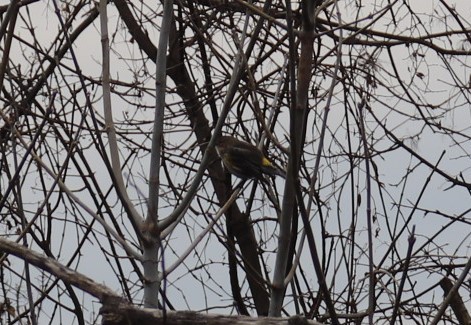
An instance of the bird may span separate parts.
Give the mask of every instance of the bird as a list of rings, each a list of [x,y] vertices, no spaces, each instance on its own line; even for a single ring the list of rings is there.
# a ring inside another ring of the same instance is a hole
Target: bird
[[[273,165],[268,158],[266,158],[260,149],[250,143],[236,139],[235,137],[229,136],[220,136],[216,142],[215,148],[225,167],[230,173],[244,180],[249,179],[255,179],[265,181],[263,175],[266,174],[272,176],[278,175],[285,178],[285,173]]]

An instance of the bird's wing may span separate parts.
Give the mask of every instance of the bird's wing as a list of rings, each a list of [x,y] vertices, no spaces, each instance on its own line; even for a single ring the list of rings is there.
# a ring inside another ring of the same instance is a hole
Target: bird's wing
[[[246,146],[236,146],[238,147],[233,147],[229,149],[230,155],[234,161],[241,165],[245,165],[260,168],[263,160],[263,155],[258,151],[254,151],[253,148]]]

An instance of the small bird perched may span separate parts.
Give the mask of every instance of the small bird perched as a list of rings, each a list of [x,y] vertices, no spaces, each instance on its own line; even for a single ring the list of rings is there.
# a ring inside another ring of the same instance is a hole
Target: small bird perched
[[[222,136],[217,139],[215,148],[225,167],[231,174],[243,179],[256,179],[264,181],[263,174],[274,175],[285,177],[285,173],[274,166],[263,154],[260,149],[253,145],[230,136]]]

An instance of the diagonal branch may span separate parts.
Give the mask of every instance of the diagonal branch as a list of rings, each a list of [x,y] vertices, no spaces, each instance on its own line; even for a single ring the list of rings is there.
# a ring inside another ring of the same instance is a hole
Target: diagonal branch
[[[94,281],[86,276],[65,266],[57,261],[33,251],[21,245],[0,237],[0,253],[13,255],[41,269],[46,271],[65,282],[70,284],[84,291],[100,300],[103,303],[113,303],[124,302],[123,298],[107,287]]]

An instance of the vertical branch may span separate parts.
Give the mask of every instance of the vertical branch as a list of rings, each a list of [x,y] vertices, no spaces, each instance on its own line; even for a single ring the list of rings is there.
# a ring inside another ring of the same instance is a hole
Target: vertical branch
[[[303,221],[304,227],[305,236],[307,239],[310,250],[311,259],[313,263],[316,274],[318,278],[319,289],[323,293],[327,308],[329,312],[332,324],[336,325],[340,324],[336,313],[335,308],[328,289],[320,260],[315,241],[314,236],[311,225],[309,221],[308,213],[306,209],[302,203],[302,194],[299,185],[296,189],[296,193],[299,204],[300,213]]]
[[[66,42],[69,46],[64,46],[58,55],[64,56],[67,51],[71,51],[70,52],[73,65],[77,72],[77,74],[85,99],[86,107],[92,119],[93,125],[96,132],[96,139],[99,150],[100,149],[103,156],[103,161],[111,175],[113,181],[116,185],[116,181],[106,153],[106,149],[101,137],[99,125],[93,109],[90,97],[86,90],[85,78],[81,72],[80,66],[72,46],[73,40],[77,37],[79,33],[69,35],[67,27],[61,15],[57,0],[53,0],[52,3]],[[125,209],[129,216],[132,225],[139,237],[141,237],[139,226],[141,219],[139,215],[127,197],[125,191],[117,190],[117,193],[121,200]],[[32,99],[39,90],[35,89],[29,93],[27,101],[29,102],[31,97]],[[123,239],[118,238],[124,249],[128,252],[131,252]],[[102,219],[100,223],[106,228],[116,234]],[[86,21],[88,22],[81,27],[85,28],[92,21]],[[89,18],[92,20],[96,17],[92,14]],[[50,69],[54,69],[56,65],[50,65]],[[40,87],[42,82],[35,87]]]
[[[296,190],[301,152],[305,135],[305,127],[304,123],[307,110],[313,51],[313,42],[314,38],[312,25],[308,23],[304,24],[302,33],[300,34],[301,48],[299,66],[297,72],[297,83],[294,74],[295,68],[294,64],[295,60],[294,35],[292,27],[292,17],[290,1],[286,1],[287,20],[289,28],[290,54],[291,65],[290,68],[291,93],[292,99],[290,113],[290,135],[291,141],[290,154],[288,162],[287,175],[284,191],[284,196],[280,218],[280,231],[278,239],[277,251],[274,274],[272,284],[272,289],[269,316],[280,316],[286,289],[286,284],[285,280],[289,256],[290,238],[292,221],[296,212]],[[309,16],[308,10],[303,10],[303,16]],[[307,23],[310,20],[304,19]]]
[[[297,159],[301,142],[296,135],[299,131],[302,132],[302,128],[297,128],[298,121],[303,121],[298,116],[297,112],[302,112],[302,109],[297,111],[296,85],[295,70],[296,54],[292,18],[291,5],[289,0],[287,0],[286,5],[288,30],[289,34],[290,80],[291,107],[290,108],[290,135],[291,139],[290,152],[287,168],[287,175],[285,183],[284,194],[282,205],[282,210],[279,219],[279,231],[275,264],[271,286],[272,286],[269,309],[269,317],[280,317],[286,288],[285,281],[288,260],[290,243],[291,225],[296,203],[295,188],[299,164]],[[306,72],[310,72],[310,62]]]
[[[183,62],[176,55],[169,55],[169,75],[177,85],[177,89],[184,100],[196,136],[204,151],[198,171],[195,175],[185,195],[169,216],[159,222],[159,228],[163,230],[178,222],[183,216],[195,194],[204,173],[207,167],[218,197],[221,203],[225,200],[225,187],[221,185],[220,178],[221,172],[210,163],[214,161],[215,153],[214,147],[216,140],[225,122],[227,116],[232,106],[233,100],[240,86],[240,81],[247,66],[244,58],[249,57],[258,39],[257,37],[264,25],[264,19],[258,19],[255,29],[251,33],[250,41],[245,51],[240,47],[234,61],[234,66],[218,119],[211,135],[200,102],[196,100],[197,96],[193,84],[184,68]],[[263,280],[256,240],[251,223],[247,215],[241,213],[239,209],[233,208],[231,214],[226,216],[229,222],[237,228],[235,235],[243,256],[243,261],[257,314],[265,316],[268,314],[268,297]],[[262,9],[266,12],[271,5],[271,0],[267,0]],[[247,32],[243,30],[242,39],[246,37]],[[140,33],[140,38],[148,38]],[[116,3],[121,3],[121,0],[116,0]],[[244,44],[244,40],[239,43]],[[149,53],[154,53],[149,49]],[[247,29],[250,25],[243,28]]]
[[[370,162],[370,157],[365,128],[363,110],[367,100],[364,97],[358,107],[359,111],[359,129],[364,151],[366,182],[367,199],[366,204],[367,205],[366,210],[368,241],[369,279],[369,289],[368,312],[369,324],[373,324],[373,319],[375,304],[375,280],[374,269],[373,246],[373,235],[371,209],[371,195]]]
[[[29,306],[30,320],[33,325],[37,325],[38,323],[37,317],[35,312],[35,308],[33,298],[31,276],[30,270],[30,266],[28,261],[24,260],[24,270],[25,276],[27,297]],[[13,192],[16,198],[17,208],[18,213],[21,219],[21,227],[23,232],[27,227],[27,223],[26,218],[23,207],[23,203],[21,186],[21,182],[18,176],[17,180],[12,180],[16,186],[16,194],[14,189]],[[19,164],[18,160],[17,143],[14,138],[19,134],[16,129],[15,124],[13,124],[12,141],[12,148],[13,158],[15,170],[19,170]],[[22,236],[22,245],[26,248],[28,247],[28,243],[27,236]],[[41,134],[42,128],[37,131],[37,134]],[[42,126],[46,125],[43,122]]]
[[[144,303],[145,307],[158,308],[158,294],[160,283],[158,268],[158,254],[160,247],[160,231],[158,225],[158,202],[160,179],[161,154],[163,137],[163,125],[165,104],[166,86],[167,50],[169,37],[173,15],[173,0],[168,0],[164,2],[162,25],[159,37],[159,48],[156,59],[156,102],[152,140],[151,155],[149,178],[149,186],[148,207],[144,232],[145,240],[143,250],[143,262],[145,282],[144,285]]]
[[[101,39],[102,51],[102,77],[103,99],[103,107],[105,119],[105,129],[107,133],[108,139],[113,173],[117,184],[118,190],[124,189],[119,156],[119,151],[117,143],[116,132],[114,125],[111,105],[110,82],[110,53],[108,31],[107,4],[107,0],[100,0],[99,8],[100,16]]]
[[[2,53],[2,57],[0,65],[0,90],[4,89],[3,88],[3,82],[6,71],[6,68],[8,63],[11,45],[12,40],[14,32],[18,10],[18,1],[12,1],[9,6],[7,11],[6,16],[2,23],[0,27],[0,41],[2,37],[7,26],[9,26],[8,32],[7,36],[5,40],[5,44]]]
[[[110,56],[107,15],[107,0],[100,0],[100,5],[99,9],[100,15],[101,40],[102,46],[102,55],[103,57],[102,68],[103,105],[105,121],[105,129],[107,133],[110,153],[112,178],[116,186],[116,190],[129,209],[128,210],[131,215],[131,219],[137,225],[141,218],[127,194],[127,192],[121,172],[121,165],[119,157],[119,150],[117,142],[116,132],[113,119],[111,101],[110,78]],[[134,227],[140,239],[142,236],[138,227]]]
[[[407,277],[407,273],[409,268],[412,252],[413,247],[416,240],[415,235],[415,226],[413,226],[411,233],[408,240],[409,242],[408,249],[405,261],[403,268],[404,268],[403,273],[397,295],[395,300],[393,313],[391,318],[390,325],[394,325],[398,312],[401,301],[402,294]]]
[[[309,201],[306,209],[302,202],[302,195],[298,194],[298,204],[304,224],[312,259],[318,279],[320,289],[322,292],[333,324],[338,324],[335,308],[328,289],[326,283],[325,277],[318,256],[313,233],[310,226],[307,213],[311,210],[311,206],[315,195],[315,185],[317,181],[317,175],[319,171],[320,161],[322,155],[327,127],[327,122],[330,110],[330,105],[333,97],[333,93],[338,81],[335,77],[340,69],[342,52],[341,50],[343,39],[342,29],[339,29],[339,34],[337,48],[337,59],[331,85],[330,86],[324,111],[316,158],[309,189]],[[299,87],[297,91],[297,107],[301,108],[302,103],[307,107],[308,95],[308,88],[310,79],[311,61],[313,50],[313,43],[312,34],[306,32],[302,34],[301,43],[301,57],[298,77]],[[320,8],[314,9],[308,2],[305,7],[309,16],[305,18],[305,25],[309,30],[314,27],[312,23],[316,18]],[[341,21],[340,11],[337,5],[337,10],[339,21]],[[295,190],[299,193],[299,184]],[[314,12],[314,17],[311,17]]]

